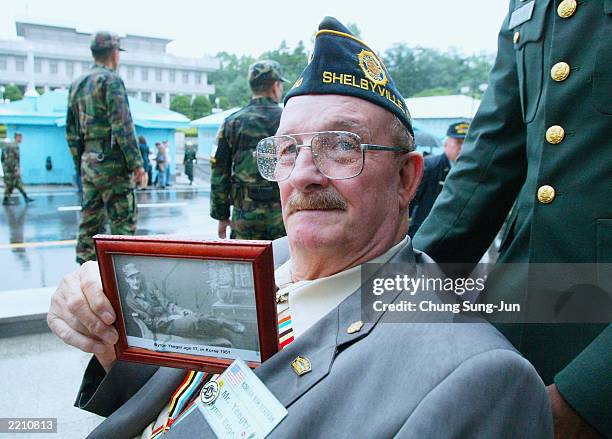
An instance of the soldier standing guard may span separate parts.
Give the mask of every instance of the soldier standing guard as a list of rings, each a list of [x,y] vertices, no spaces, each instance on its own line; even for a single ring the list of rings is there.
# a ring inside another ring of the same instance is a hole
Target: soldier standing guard
[[[2,205],[6,205],[10,204],[9,198],[15,188],[22,194],[26,203],[35,201],[26,194],[20,174],[20,160],[19,145],[22,140],[22,134],[15,131],[13,144],[7,143],[5,147],[2,150],[1,158],[4,174],[4,180],[5,188],[3,201]]]
[[[94,64],[89,72],[75,80],[70,87],[66,127],[68,143],[77,171],[81,175],[83,190],[82,208],[76,253],[76,259],[78,263],[96,259],[92,237],[99,231],[106,216],[109,220],[111,234],[134,234],[136,230],[137,214],[134,177],[139,184],[144,184],[145,173],[141,154],[137,142],[124,83],[116,72],[119,61],[120,42],[117,35],[107,32],[97,32],[93,37],[90,48],[94,59]]]
[[[217,136],[217,149],[212,165],[211,190],[211,216],[219,221],[218,234],[219,238],[226,238],[226,228],[231,225],[231,238],[246,239],[275,239],[285,235],[281,212],[280,197],[277,183],[266,181],[259,174],[255,157],[253,155],[257,144],[261,139],[274,135],[278,127],[282,110],[278,105],[283,93],[283,80],[280,66],[277,62],[264,60],[255,63],[249,67],[248,80],[254,96],[246,107],[228,117],[222,125]],[[231,204],[233,205],[232,222],[229,221]]]
[[[187,142],[185,148],[184,156],[183,161],[185,168],[185,173],[188,178],[191,186],[193,185],[194,175],[194,162],[197,162],[196,151],[196,146],[189,142]]]

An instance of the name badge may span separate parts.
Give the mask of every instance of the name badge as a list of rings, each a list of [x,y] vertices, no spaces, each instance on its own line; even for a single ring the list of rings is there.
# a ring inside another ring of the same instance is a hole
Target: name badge
[[[535,0],[534,0],[515,10],[512,14],[509,23],[508,28],[511,29],[530,20],[532,17],[535,4]]]
[[[209,382],[203,388],[197,404],[200,411],[218,438],[263,439],[285,418],[288,412],[285,408],[242,360],[237,359],[214,381]]]

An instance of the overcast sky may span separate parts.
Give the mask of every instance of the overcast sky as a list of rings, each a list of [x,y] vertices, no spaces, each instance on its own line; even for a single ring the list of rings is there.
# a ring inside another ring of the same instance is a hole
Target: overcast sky
[[[218,0],[214,1],[196,0],[145,1],[134,0],[2,0],[0,7],[0,39],[15,38],[15,18],[26,18],[79,27],[86,31],[105,28],[119,32],[166,37],[175,41],[168,46],[169,51],[178,55],[197,56],[225,51],[257,56],[266,50],[277,48],[284,38],[291,48],[301,39],[310,47],[310,40],[323,16],[331,14],[343,22],[355,22],[361,30],[363,39],[375,50],[382,51],[399,42],[442,49],[457,47],[466,53],[495,52],[497,33],[508,7],[508,0],[419,0],[390,1],[336,0],[271,1],[267,0]]]

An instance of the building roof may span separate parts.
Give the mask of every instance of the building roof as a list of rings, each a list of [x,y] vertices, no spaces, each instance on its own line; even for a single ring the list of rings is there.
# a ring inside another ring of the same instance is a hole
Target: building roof
[[[68,90],[55,90],[36,97],[25,98],[8,104],[0,105],[0,123],[6,124],[47,125],[61,127],[65,125],[65,121],[67,109]],[[129,97],[130,109],[135,125],[144,128],[166,128],[171,129],[187,127],[190,120],[182,114],[148,103]]]
[[[190,126],[201,127],[217,127],[221,125],[226,118],[237,111],[241,109],[241,107],[236,107],[217,113],[212,114],[190,122]]]
[[[472,119],[477,111],[481,101],[465,95],[451,95],[449,96],[442,96],[420,97],[407,99],[407,105],[413,118],[416,119],[444,119],[463,118]]]
[[[85,35],[89,37],[101,27],[89,24],[85,24],[73,22],[56,20],[50,20],[45,18],[23,17],[16,17],[15,24],[17,36],[26,37],[27,28],[41,28],[52,29],[60,31],[67,31],[71,33]],[[111,29],[116,32],[123,38],[134,38],[146,40],[154,40],[167,45],[174,40],[161,35],[150,35],[146,36],[142,35],[128,33],[121,29]]]

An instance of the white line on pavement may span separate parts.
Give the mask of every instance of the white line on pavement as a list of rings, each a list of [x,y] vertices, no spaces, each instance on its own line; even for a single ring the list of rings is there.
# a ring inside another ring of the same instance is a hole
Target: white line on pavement
[[[180,207],[185,206],[189,203],[185,202],[171,202],[167,203],[145,203],[136,205],[140,208],[144,208],[165,207]],[[56,209],[61,212],[66,211],[80,211],[82,206],[61,206]]]

